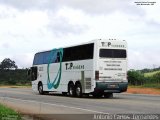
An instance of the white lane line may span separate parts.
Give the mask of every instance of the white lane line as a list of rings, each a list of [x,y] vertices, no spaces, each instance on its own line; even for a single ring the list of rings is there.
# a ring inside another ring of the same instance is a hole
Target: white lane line
[[[129,95],[134,97],[135,96],[140,96],[144,97],[142,96],[147,97],[152,97],[150,96],[156,97],[160,97],[160,95],[152,94],[139,94],[127,93],[121,93],[121,95]]]
[[[7,98],[7,99],[19,100],[19,101],[24,101],[24,102],[35,102],[35,103],[47,104],[47,105],[58,106],[58,107],[66,107],[66,108],[70,108],[70,109],[84,110],[84,111],[88,111],[88,112],[94,112],[94,113],[98,113],[98,114],[109,114],[110,113],[100,112],[100,111],[90,110],[91,109],[79,108],[79,107],[71,107],[72,106],[60,105],[60,104],[53,104],[53,103],[44,103],[44,102],[34,101],[34,100],[23,100],[24,99],[10,98],[10,97],[0,97],[0,98],[3,98],[4,99],[4,98]],[[5,100],[6,100],[6,99]]]

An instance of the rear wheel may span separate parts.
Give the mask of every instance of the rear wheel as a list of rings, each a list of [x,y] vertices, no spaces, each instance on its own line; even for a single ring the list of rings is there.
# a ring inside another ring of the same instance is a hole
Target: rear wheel
[[[39,95],[40,93],[41,95],[44,94],[43,87],[42,83],[39,83],[38,86]]]
[[[62,92],[62,95],[65,96],[67,95],[67,92]]]
[[[82,87],[80,83],[79,82],[76,86],[76,96],[78,97],[82,97]]]
[[[94,92],[93,95],[93,97],[98,98],[102,97],[103,95],[103,93],[99,92]]]
[[[113,98],[113,93],[104,93],[104,97],[107,98]]]
[[[69,84],[68,89],[69,96],[74,97],[75,95],[75,88],[74,84]]]

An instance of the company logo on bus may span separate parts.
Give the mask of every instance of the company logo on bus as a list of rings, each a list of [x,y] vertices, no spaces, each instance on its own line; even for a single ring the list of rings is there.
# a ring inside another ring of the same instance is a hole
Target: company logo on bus
[[[101,42],[102,46],[103,47],[112,47],[121,48],[125,48],[125,45],[112,44],[111,42]]]
[[[105,47],[110,47],[111,46],[111,42],[101,42],[102,46]]]
[[[71,70],[74,69],[72,70],[77,69],[84,69],[84,65],[75,65],[71,62],[72,63],[68,63],[64,64],[66,65],[66,70]]]

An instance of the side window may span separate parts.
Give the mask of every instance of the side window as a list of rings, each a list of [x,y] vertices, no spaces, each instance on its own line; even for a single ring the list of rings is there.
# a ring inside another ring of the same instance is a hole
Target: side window
[[[63,61],[62,59],[63,62],[68,61],[82,60],[89,59],[93,59],[94,45],[94,43],[90,43],[92,44],[87,44],[76,46],[65,48],[63,50],[63,59],[62,57]],[[33,65],[45,64],[49,64],[48,63],[50,60],[50,58],[52,63],[57,62],[61,61],[60,60],[60,53],[55,51],[44,51],[46,52],[42,52],[35,54],[34,58]],[[53,54],[56,53],[57,53],[57,55]],[[52,58],[49,57],[51,56]]]
[[[56,62],[60,62],[60,54],[61,53],[57,52],[57,57],[55,62],[58,63]]]
[[[92,43],[90,44],[88,44],[77,46],[66,48],[64,48],[63,62],[64,61],[69,61],[82,60],[89,59],[93,59],[94,44]]]

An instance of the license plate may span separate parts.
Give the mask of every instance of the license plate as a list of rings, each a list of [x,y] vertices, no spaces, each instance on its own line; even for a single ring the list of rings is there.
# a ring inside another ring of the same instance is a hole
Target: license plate
[[[119,88],[117,84],[111,84],[107,86],[109,87],[107,88]]]

